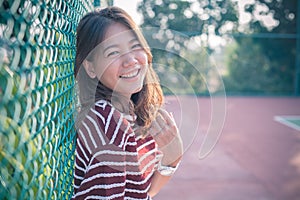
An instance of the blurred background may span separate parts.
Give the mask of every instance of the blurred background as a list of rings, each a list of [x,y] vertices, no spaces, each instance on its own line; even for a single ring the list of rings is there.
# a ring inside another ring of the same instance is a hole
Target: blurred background
[[[165,107],[173,113],[184,141],[185,153],[179,169],[171,180],[154,199],[161,200],[220,200],[300,200],[300,194],[300,0],[164,0],[28,0],[0,0],[0,199],[70,199],[73,192],[73,168],[76,132],[75,125],[78,103],[76,88],[76,81],[73,74],[76,45],[76,27],[82,16],[95,8],[115,5],[125,9],[141,27],[148,41],[154,57],[153,65],[159,76],[166,98]]]
[[[170,50],[174,49],[178,52],[189,54],[189,60],[195,60],[204,74],[210,72],[206,62],[216,65],[223,80],[227,94],[252,95],[300,95],[299,42],[299,18],[299,6],[296,0],[287,1],[283,0],[233,0],[227,1],[209,0],[199,1],[195,0],[185,1],[155,0],[134,0],[127,2],[119,0],[114,1],[107,1],[108,4],[119,6],[130,12],[134,19],[143,27],[156,27],[162,30],[167,29],[181,33],[185,38],[184,43],[177,38],[171,36],[165,37],[154,37],[163,44],[167,38],[166,49]],[[199,78],[192,75],[189,65],[175,56],[167,53],[163,54],[158,50],[153,52],[156,61],[175,68],[179,71],[188,79],[196,94],[207,94],[205,87],[201,87]],[[209,54],[207,56],[199,56],[200,48]],[[185,41],[188,36],[190,42]]]

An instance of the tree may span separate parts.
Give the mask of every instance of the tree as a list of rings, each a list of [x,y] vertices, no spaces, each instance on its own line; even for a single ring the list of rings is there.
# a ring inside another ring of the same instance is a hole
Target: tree
[[[192,90],[184,88],[180,89],[180,85],[176,88],[174,84],[168,84],[173,86],[172,90],[179,93],[187,93],[208,94],[207,83],[212,71],[207,52],[212,50],[208,44],[207,39],[210,35],[226,34],[224,27],[229,23],[233,24],[237,21],[236,8],[236,4],[229,1],[220,1],[216,0],[192,2],[188,1],[177,1],[163,0],[159,1],[149,0],[144,0],[139,6],[139,10],[144,16],[144,20],[143,25],[147,39],[152,46],[159,46],[159,48],[152,48],[155,63],[160,63],[161,66],[169,66],[165,68],[176,70],[177,74],[180,73],[184,79],[188,81],[191,86]],[[197,49],[189,47],[190,41],[196,37],[200,38],[200,43]],[[165,73],[167,72],[161,67],[158,71],[161,79],[166,80]],[[152,27],[153,31],[148,31],[146,27]],[[230,31],[237,27],[233,26]],[[157,43],[161,45],[152,45]]]
[[[268,94],[293,94],[294,90],[296,50],[296,34],[296,24],[297,0],[288,1],[274,0],[276,1],[258,0],[249,4],[245,5],[245,11],[251,14],[251,18],[245,31],[253,37],[246,36],[235,38],[237,45],[234,51],[229,54],[229,77],[224,78],[227,85],[229,90],[239,92],[256,92]],[[272,26],[268,26],[264,23],[263,18],[272,17],[273,22],[277,22]],[[248,76],[243,79],[244,75]]]
[[[162,29],[167,29],[179,32],[188,36],[195,36],[212,34],[221,35],[233,31],[237,29],[237,3],[230,1],[210,0],[186,1],[160,0],[144,0],[139,4],[138,9],[144,16],[143,27],[156,27]],[[228,24],[232,25],[228,31],[225,27],[229,25]]]
[[[224,38],[231,34],[234,36],[234,48],[229,51],[227,64],[228,72],[224,79],[228,91],[245,92],[255,92],[276,94],[280,93],[291,94],[293,91],[293,85],[295,71],[296,41],[295,37],[296,29],[296,16],[297,0],[257,0],[244,3],[244,12],[251,16],[247,24],[241,24],[239,20],[240,11],[239,6],[242,1],[199,0],[195,1],[144,0],[139,6],[139,10],[144,16],[144,27],[150,26],[159,28],[159,31],[168,29],[177,31],[191,38],[196,37],[200,38],[200,46],[205,48],[210,55],[214,50],[209,44],[212,40],[213,36],[220,36]],[[171,51],[175,50],[179,52],[184,48],[187,43],[173,37],[155,37],[162,43],[169,44],[165,41],[171,41],[172,45],[166,45],[166,51]],[[188,67],[181,66],[183,68],[183,74],[188,74]],[[158,54],[162,61],[165,54]],[[265,23],[268,21],[273,23]]]

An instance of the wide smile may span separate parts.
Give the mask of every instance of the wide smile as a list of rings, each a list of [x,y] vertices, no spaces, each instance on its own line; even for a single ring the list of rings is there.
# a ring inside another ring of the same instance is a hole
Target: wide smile
[[[133,71],[125,74],[120,75],[119,77],[122,78],[128,79],[132,78],[137,77],[140,71],[140,69],[137,69]]]

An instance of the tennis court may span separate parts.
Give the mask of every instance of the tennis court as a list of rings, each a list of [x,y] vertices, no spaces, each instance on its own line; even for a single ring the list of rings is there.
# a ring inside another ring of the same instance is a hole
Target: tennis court
[[[274,120],[287,126],[297,130],[300,131],[300,116],[276,116],[275,115]]]
[[[167,102],[167,108],[173,112],[178,123],[180,124],[178,115],[182,112],[190,112],[191,119],[189,124],[181,124],[180,129],[183,137],[194,129],[188,129],[196,123],[198,123],[198,133],[193,142],[186,150],[181,166],[170,182],[158,195],[155,199],[160,200],[178,199],[191,200],[251,200],[255,199],[266,200],[297,200],[300,196],[300,130],[293,128],[288,124],[294,123],[295,128],[299,122],[286,116],[300,116],[300,98],[289,98],[281,97],[277,98],[269,97],[227,97],[226,102],[226,116],[220,139],[211,153],[203,159],[199,159],[198,153],[211,119],[211,102],[209,98],[197,98],[198,105],[200,108],[201,119],[193,122],[195,109],[186,109],[181,112],[178,103],[190,105],[196,100],[191,98],[181,98],[168,97]],[[283,119],[289,123],[282,123]]]

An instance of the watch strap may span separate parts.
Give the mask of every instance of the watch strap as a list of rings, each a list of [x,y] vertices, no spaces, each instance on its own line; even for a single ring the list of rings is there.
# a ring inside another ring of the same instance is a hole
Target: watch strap
[[[169,166],[161,165],[161,161],[158,166],[157,170],[161,175],[166,176],[172,176],[176,171],[177,170],[180,163],[180,162],[175,166]]]

